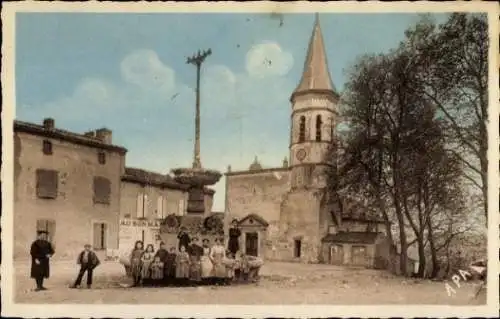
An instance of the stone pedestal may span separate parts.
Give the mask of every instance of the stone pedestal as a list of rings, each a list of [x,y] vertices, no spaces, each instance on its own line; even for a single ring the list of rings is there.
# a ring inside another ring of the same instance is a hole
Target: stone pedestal
[[[204,188],[207,186],[213,185],[219,181],[222,175],[221,173],[215,170],[209,170],[201,168],[180,168],[176,169],[173,169],[172,172],[176,181],[182,184],[189,185],[190,187],[188,198],[187,213],[190,214],[203,214],[205,211],[205,199]]]

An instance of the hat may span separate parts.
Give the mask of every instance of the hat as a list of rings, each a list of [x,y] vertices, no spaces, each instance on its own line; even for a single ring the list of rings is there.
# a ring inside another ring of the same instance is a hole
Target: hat
[[[48,231],[44,230],[37,230],[37,233],[38,235],[43,234],[48,234]]]
[[[231,223],[238,223],[239,222],[237,218],[233,218],[235,219],[232,219]]]
[[[84,247],[87,248],[88,247],[89,248],[93,247],[89,244],[85,244]]]

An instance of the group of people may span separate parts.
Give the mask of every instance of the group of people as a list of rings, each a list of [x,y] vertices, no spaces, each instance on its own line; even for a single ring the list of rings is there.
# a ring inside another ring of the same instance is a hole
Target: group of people
[[[178,248],[174,247],[167,249],[164,243],[160,243],[160,248],[156,252],[150,243],[145,249],[142,241],[137,241],[130,255],[129,270],[134,281],[132,286],[153,285],[173,285],[177,286],[214,284],[219,285],[226,285],[236,280],[247,280],[250,272],[250,259],[243,252],[226,250],[222,244],[223,240],[217,237],[211,246],[209,239],[203,239],[200,246],[198,238],[189,239],[186,232],[182,231],[178,236],[179,240]]]
[[[151,244],[144,247],[143,241],[137,241],[126,263],[126,267],[134,280],[133,286],[150,285],[199,285],[206,284],[225,285],[235,281],[245,281],[257,278],[262,261],[248,256],[239,250],[239,238],[241,231],[237,228],[237,224],[233,221],[233,226],[229,232],[228,250],[223,245],[223,238],[216,238],[212,246],[209,239],[203,238],[201,246],[197,237],[191,239],[183,227],[178,235],[178,247],[171,247],[168,251],[163,241],[156,252]],[[32,243],[30,252],[32,260],[31,276],[36,282],[36,291],[46,290],[43,284],[45,279],[50,277],[49,260],[55,252],[53,246],[47,239],[48,231],[38,231],[36,240]],[[78,256],[77,261],[80,268],[76,279],[70,287],[78,288],[81,284],[84,275],[87,274],[86,286],[91,289],[94,269],[100,265],[100,260],[92,250],[91,245],[87,244]]]

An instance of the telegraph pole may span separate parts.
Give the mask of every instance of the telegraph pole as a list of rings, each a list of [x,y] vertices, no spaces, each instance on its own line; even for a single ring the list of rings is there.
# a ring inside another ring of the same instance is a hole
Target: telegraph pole
[[[207,57],[212,53],[211,49],[202,52],[198,51],[195,55],[187,58],[187,64],[191,64],[195,65],[197,69],[196,88],[196,98],[195,133],[194,156],[193,165],[193,169],[201,169],[200,146],[200,82],[201,66]]]

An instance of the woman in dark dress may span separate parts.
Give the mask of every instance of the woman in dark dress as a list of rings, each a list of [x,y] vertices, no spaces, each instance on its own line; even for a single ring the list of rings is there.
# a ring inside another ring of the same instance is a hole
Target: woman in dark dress
[[[183,246],[187,249],[190,245],[191,240],[187,232],[185,227],[181,227],[180,231],[177,237],[179,241],[178,245],[178,249],[180,252],[180,247]],[[188,252],[189,254],[189,251]]]
[[[229,234],[228,249],[234,256],[239,250],[239,238],[241,235],[241,231],[238,227],[238,222],[235,218],[232,222],[232,226],[229,230]]]

